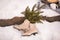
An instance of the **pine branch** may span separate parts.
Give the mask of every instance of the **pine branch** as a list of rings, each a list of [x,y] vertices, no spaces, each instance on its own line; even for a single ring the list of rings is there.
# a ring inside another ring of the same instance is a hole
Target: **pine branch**
[[[0,26],[3,27],[9,26],[17,24],[18,25],[23,23],[25,19],[24,17],[15,17],[11,19],[0,19]],[[41,16],[43,20],[45,20],[49,22],[53,22],[58,21],[60,22],[60,14],[59,16],[55,16],[51,17]]]
[[[40,12],[41,14],[42,12],[40,10],[44,5],[43,4],[40,8],[39,6],[40,9],[38,10],[38,7],[35,11],[36,5],[36,3],[32,8],[32,9],[31,11],[29,7],[28,7],[25,9],[24,14],[26,19],[27,19],[32,23],[40,22],[41,18]]]

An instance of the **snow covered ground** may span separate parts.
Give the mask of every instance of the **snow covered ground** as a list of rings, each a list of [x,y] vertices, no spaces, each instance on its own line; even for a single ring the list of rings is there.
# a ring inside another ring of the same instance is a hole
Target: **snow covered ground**
[[[35,35],[27,36],[23,37],[25,36],[21,36],[21,32],[13,28],[13,24],[12,26],[2,27],[0,27],[0,40],[60,40],[60,22],[54,22],[50,23],[46,21],[42,21],[43,23],[44,24],[40,23],[36,23],[36,26],[39,32],[38,34],[34,36]],[[14,17],[17,16],[23,16],[21,13],[25,8],[28,4],[30,7],[30,8],[38,1],[36,0],[27,0],[29,1],[25,0],[0,0],[0,19],[5,19],[3,18],[8,19],[9,17],[9,19]],[[50,9],[43,9],[41,10],[45,12],[40,15],[42,15],[52,17],[50,16],[55,16],[60,15],[60,14],[59,14],[56,12]],[[1,4],[2,4],[2,5],[1,6]]]

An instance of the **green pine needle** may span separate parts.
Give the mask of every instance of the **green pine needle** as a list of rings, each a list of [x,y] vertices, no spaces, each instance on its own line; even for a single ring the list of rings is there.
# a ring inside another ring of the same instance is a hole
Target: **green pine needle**
[[[40,23],[38,22],[43,23],[39,20],[42,20],[42,18],[40,14],[43,13],[43,12],[37,9],[35,11],[36,5],[36,3],[32,8],[32,9],[31,11],[28,5],[24,12],[21,13],[24,14],[26,19],[27,19],[32,23],[37,23],[35,22]],[[38,9],[40,9],[44,6],[42,6]]]

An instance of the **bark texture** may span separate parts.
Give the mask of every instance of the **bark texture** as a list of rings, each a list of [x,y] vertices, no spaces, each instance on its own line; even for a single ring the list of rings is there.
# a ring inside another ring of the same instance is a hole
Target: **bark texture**
[[[7,26],[18,24],[18,25],[24,22],[25,18],[23,17],[15,17],[11,19],[0,19],[0,26],[4,27]]]
[[[15,17],[11,19],[0,19],[0,26],[3,27],[13,25],[17,24],[18,25],[24,22],[25,18],[26,17]],[[47,20],[45,21],[51,22],[60,21],[60,14],[59,16],[55,16],[51,17],[42,16],[43,19],[41,20]]]

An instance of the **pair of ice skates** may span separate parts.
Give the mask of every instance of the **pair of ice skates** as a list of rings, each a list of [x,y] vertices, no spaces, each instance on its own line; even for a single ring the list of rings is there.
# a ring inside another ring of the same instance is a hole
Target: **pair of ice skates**
[[[15,28],[22,31],[22,35],[24,36],[28,36],[37,34],[38,32],[38,31],[35,25],[31,23],[29,23],[31,22],[26,19],[22,24],[14,26],[14,28]]]

